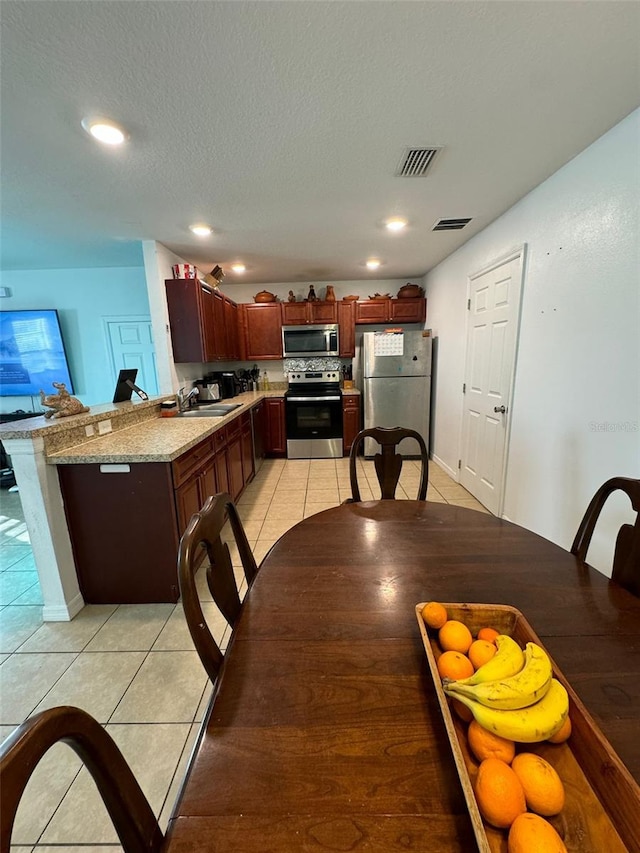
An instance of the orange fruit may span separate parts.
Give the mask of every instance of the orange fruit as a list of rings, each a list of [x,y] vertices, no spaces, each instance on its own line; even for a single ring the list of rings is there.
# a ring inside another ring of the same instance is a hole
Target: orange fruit
[[[564,843],[552,825],[543,818],[531,813],[524,813],[516,818],[510,828],[508,838],[508,853],[567,853],[567,849]]]
[[[457,620],[448,620],[439,630],[438,638],[440,645],[444,651],[450,650],[465,653],[467,652],[473,640],[472,636],[468,628],[461,622]]]
[[[563,784],[556,770],[543,758],[533,753],[521,752],[514,758],[511,767],[522,784],[528,809],[544,816],[552,816],[558,814],[564,806],[565,800],[565,793]]]
[[[513,760],[515,753],[515,743],[496,734],[484,728],[476,721],[472,719],[467,732],[469,746],[476,759],[481,762],[488,758],[497,758],[510,765]]]
[[[497,758],[487,758],[480,763],[476,779],[474,791],[480,813],[487,822],[498,828],[508,828],[518,816],[526,811],[526,806],[524,793],[521,783],[515,773],[507,763]]]
[[[445,652],[438,658],[437,665],[438,671],[441,677],[456,680],[469,677],[475,671],[471,662],[463,653],[449,650]]]
[[[569,716],[567,716],[561,728],[553,735],[548,740],[548,741],[555,744],[562,743],[570,737],[572,730],[572,724]]]
[[[497,652],[497,646],[487,640],[479,639],[472,642],[467,654],[471,662],[476,670],[489,661]]]
[[[473,718],[473,713],[468,707],[458,700],[453,698],[449,697],[450,703],[452,708],[459,718],[464,722],[470,722]]]
[[[478,631],[477,638],[481,640],[485,640],[494,644],[496,639],[499,635],[499,632],[495,629],[491,627],[483,627]]]
[[[448,619],[447,612],[443,605],[435,601],[431,601],[424,605],[421,613],[425,624],[430,628],[435,629],[439,629],[445,624]]]

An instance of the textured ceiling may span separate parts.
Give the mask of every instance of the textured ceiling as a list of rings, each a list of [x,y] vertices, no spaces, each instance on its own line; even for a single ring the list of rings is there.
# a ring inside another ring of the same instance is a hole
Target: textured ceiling
[[[422,275],[640,104],[639,2],[525,2],[420,2],[386,2],[203,0],[196,2],[3,0],[1,5],[2,268],[15,270],[141,264],[140,240],[156,239],[205,271],[220,263],[231,283],[230,263],[241,259],[248,267],[243,282],[413,277]],[[82,117],[103,114],[125,124],[132,138],[121,150],[100,148],[80,127]],[[393,177],[406,146],[443,146],[426,178]],[[461,232],[431,232],[435,221],[441,218],[473,217]],[[407,217],[410,226],[398,236],[384,231],[383,220],[393,214]],[[202,220],[213,226],[215,234],[203,241],[189,233],[188,224]],[[363,262],[373,255],[384,261],[377,274],[368,273]]]

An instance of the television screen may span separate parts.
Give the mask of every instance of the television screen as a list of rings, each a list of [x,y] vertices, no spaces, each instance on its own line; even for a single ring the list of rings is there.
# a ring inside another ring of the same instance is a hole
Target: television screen
[[[46,394],[55,393],[52,382],[63,382],[71,394],[73,388],[56,309],[38,310],[0,311],[0,395],[5,396],[37,396],[42,388]]]

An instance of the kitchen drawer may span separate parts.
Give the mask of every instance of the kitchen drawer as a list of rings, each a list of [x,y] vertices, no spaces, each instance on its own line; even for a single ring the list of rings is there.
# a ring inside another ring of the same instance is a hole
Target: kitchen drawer
[[[241,432],[242,426],[242,417],[238,416],[226,425],[228,443],[230,442]]]
[[[227,426],[224,426],[215,432],[212,437],[214,444],[215,451],[218,452],[226,446],[227,442]]]
[[[181,456],[172,463],[172,470],[174,485],[176,488],[191,476],[211,458],[215,452],[215,447],[211,436],[196,446],[186,453]]]

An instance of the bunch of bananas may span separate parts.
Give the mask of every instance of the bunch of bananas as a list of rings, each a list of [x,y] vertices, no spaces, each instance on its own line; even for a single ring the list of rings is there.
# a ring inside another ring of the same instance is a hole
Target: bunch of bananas
[[[443,679],[443,687],[446,694],[460,701],[470,709],[477,722],[484,728],[510,740],[521,742],[538,742],[553,736],[562,726],[568,713],[568,695],[564,687],[553,677],[551,663],[545,651],[535,643],[529,641],[524,652],[512,638],[506,635],[499,635],[496,640],[498,650],[492,659],[482,666],[469,678],[458,680]]]

